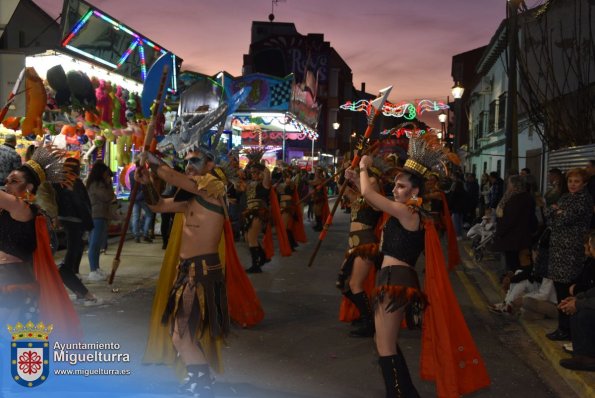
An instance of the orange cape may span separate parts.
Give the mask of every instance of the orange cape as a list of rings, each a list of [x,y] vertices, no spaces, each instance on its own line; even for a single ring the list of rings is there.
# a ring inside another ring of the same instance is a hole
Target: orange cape
[[[42,215],[37,215],[35,219],[35,225],[37,245],[33,255],[33,266],[35,277],[40,287],[39,300],[40,320],[46,324],[53,324],[54,330],[53,335],[63,340],[72,340],[76,341],[82,339],[82,332],[78,316],[65,288],[52,255],[49,236],[45,217]]]
[[[422,326],[422,344],[420,366],[421,379],[435,381],[437,390],[437,396],[443,398],[456,398],[488,386],[490,382],[484,362],[474,342],[452,288],[446,268],[439,239],[433,222],[425,221],[425,249],[426,263],[425,290],[430,304],[425,311]]]
[[[274,188],[269,189],[270,201],[270,208],[272,219],[275,225],[280,252],[283,257],[291,256],[292,251],[284,224],[282,220],[279,202]],[[266,228],[265,235],[263,241],[264,250],[267,258],[272,258],[274,254],[274,251],[272,235],[271,223],[269,222]]]

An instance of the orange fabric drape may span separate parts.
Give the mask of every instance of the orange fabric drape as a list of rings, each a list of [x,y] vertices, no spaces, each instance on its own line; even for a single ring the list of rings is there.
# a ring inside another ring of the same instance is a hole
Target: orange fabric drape
[[[225,243],[225,273],[227,289],[227,295],[230,318],[243,327],[251,327],[261,322],[264,317],[264,311],[251,283],[246,274],[240,262],[235,246],[233,233],[230,221],[227,218],[224,225]]]
[[[442,221],[445,226],[447,233],[447,239],[448,245],[447,249],[448,257],[448,269],[451,270],[455,267],[461,263],[461,259],[459,251],[456,233],[452,222],[452,218],[450,213],[446,196],[441,190],[440,193],[442,198],[443,208],[442,217]]]
[[[477,348],[466,323],[456,297],[453,291],[445,265],[440,242],[433,222],[425,221],[425,249],[426,263],[425,290],[430,304],[425,311],[422,329],[422,341],[420,367],[421,379],[435,381],[437,390],[437,396],[441,398],[457,398],[464,394],[470,393],[490,385],[490,380],[483,360]]]
[[[40,320],[46,325],[53,324],[54,330],[52,334],[56,339],[77,341],[82,338],[82,330],[80,324],[79,318],[65,288],[53,258],[50,246],[50,241],[45,217],[41,215],[37,215],[35,221],[37,247],[33,254],[33,266],[35,277],[40,287],[39,300]]]
[[[270,223],[270,221],[266,227],[264,236],[263,241],[263,249],[267,258],[270,259],[274,256],[274,249],[272,233],[272,228]]]
[[[295,188],[292,197],[292,203],[295,208],[296,214],[291,227],[294,237],[296,241],[302,243],[306,243],[307,239],[304,226],[303,217],[303,212],[302,207],[300,203],[298,194]]]
[[[281,214],[278,198],[274,188],[270,188],[270,204],[271,214],[275,227],[277,235],[278,242],[280,250],[280,254],[285,257],[290,256],[292,251],[288,238],[286,229],[282,219]]]

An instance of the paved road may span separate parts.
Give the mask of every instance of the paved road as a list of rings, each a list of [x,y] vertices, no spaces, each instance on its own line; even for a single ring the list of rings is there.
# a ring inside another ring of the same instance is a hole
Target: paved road
[[[226,372],[217,376],[216,393],[222,397],[303,398],[316,397],[367,398],[385,396],[372,339],[356,339],[348,337],[349,326],[337,320],[340,297],[334,283],[346,243],[348,216],[338,212],[335,222],[312,268],[306,266],[317,236],[307,225],[310,243],[303,245],[289,259],[276,257],[264,269],[265,273],[250,276],[265,310],[265,320],[253,329],[234,328],[223,352]],[[125,248],[116,282],[117,294],[103,283],[93,283],[88,286],[108,302],[103,307],[78,308],[85,331],[85,342],[112,342],[120,344],[120,353],[130,354],[130,362],[119,365],[132,371],[130,376],[50,376],[42,386],[26,390],[12,382],[6,364],[2,366],[0,397],[49,396],[73,397],[116,396],[173,396],[177,382],[173,369],[165,366],[142,365],[141,361],[147,336],[147,325],[162,252],[160,242],[139,244],[129,241]],[[472,270],[461,267],[459,272],[451,273],[451,280],[472,333],[486,362],[492,381],[491,387],[471,395],[475,397],[575,397],[556,377],[549,363],[543,359],[529,337],[511,321],[502,320],[485,311],[481,293],[475,284]],[[419,380],[420,331],[407,331],[402,332],[401,346],[408,361],[415,382],[422,397],[435,397],[434,384]],[[241,258],[248,264],[249,252],[243,243],[237,247]],[[102,268],[109,268],[112,256],[108,255],[102,259]]]

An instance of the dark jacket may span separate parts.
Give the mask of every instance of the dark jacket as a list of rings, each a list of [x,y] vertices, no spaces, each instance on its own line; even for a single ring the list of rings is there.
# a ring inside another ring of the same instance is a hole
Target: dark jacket
[[[58,218],[60,221],[73,222],[81,222],[84,230],[91,230],[93,227],[91,208],[91,203],[86,188],[81,180],[77,178],[73,185],[72,190],[65,187],[59,184],[52,184],[56,193],[56,201],[58,208]]]
[[[498,251],[515,251],[523,249],[527,249],[531,247],[532,237],[537,224],[535,214],[535,202],[531,194],[523,192],[511,197],[505,205],[503,211],[503,216],[497,219],[495,236],[493,246],[493,250]]]

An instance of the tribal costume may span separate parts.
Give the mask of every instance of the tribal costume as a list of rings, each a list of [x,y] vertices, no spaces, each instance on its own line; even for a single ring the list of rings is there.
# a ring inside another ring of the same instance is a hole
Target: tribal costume
[[[290,246],[291,246],[292,250],[298,246],[296,238],[293,232],[295,224],[299,222],[298,214],[299,210],[299,204],[295,202],[296,187],[294,182],[280,182],[276,189],[280,202],[280,211],[282,215],[287,215],[288,221],[285,226]],[[283,176],[286,177],[285,171]]]
[[[5,264],[0,264],[0,318],[2,322],[7,323],[20,322],[24,324],[29,320],[37,321],[37,303],[39,291],[39,286],[34,276],[32,262],[32,254],[36,248],[35,235],[35,217],[37,213],[37,207],[29,206],[35,215],[30,221],[24,222],[15,221],[7,211],[0,210],[0,251],[23,260],[22,262]]]
[[[417,300],[425,310],[422,330],[421,377],[425,380],[435,380],[438,397],[458,397],[488,386],[490,382],[485,366],[471,335],[451,286],[437,233],[432,218],[422,215],[419,200],[414,194],[405,204],[419,219],[419,227],[414,230],[405,229],[398,218],[391,216],[384,228],[381,243],[381,252],[385,255],[382,266],[377,275],[377,285],[374,292],[375,311],[383,311],[387,314],[392,314]],[[423,181],[433,170],[445,166],[446,162],[455,160],[444,150],[436,135],[427,134],[410,138],[407,160],[402,170],[409,177],[404,180],[410,182],[415,179],[417,189],[423,187]],[[384,354],[379,360],[388,396],[405,397],[415,397],[419,396],[411,380],[405,359],[400,351],[397,343],[394,354]],[[420,254],[425,249],[425,292],[420,291],[420,284],[414,267]],[[377,313],[377,319],[398,320],[401,318]],[[393,258],[402,264],[390,264],[389,257]],[[392,339],[384,336],[382,343],[386,343]],[[399,177],[396,189],[407,189],[399,186]]]
[[[170,329],[173,334],[176,321],[179,335],[182,336],[188,331],[197,342],[208,327],[211,338],[215,340],[225,337],[229,331],[229,319],[227,297],[224,275],[218,253],[208,253],[185,259],[180,259],[174,284],[170,291],[169,298],[161,319],[164,324],[170,322]],[[210,174],[202,177],[194,177],[199,191],[206,191],[208,197],[221,199],[225,193],[224,183]],[[216,217],[225,217],[223,208],[208,201],[200,195],[196,195],[192,198],[206,210],[217,214]]]
[[[374,209],[368,204],[362,196],[351,203],[351,221],[367,228],[349,232],[349,248],[345,254],[345,259],[340,269],[336,284],[337,288],[342,292],[343,298],[340,309],[339,320],[348,322],[355,320],[357,314],[363,325],[361,329],[350,332],[352,336],[363,337],[373,335],[373,315],[369,300],[374,285],[373,283],[377,268],[380,266],[381,258],[379,251],[377,228],[382,218],[382,212]],[[358,257],[366,261],[372,262],[374,266],[369,269],[368,276],[362,285],[363,291],[356,293],[352,292],[349,284],[355,262]]]
[[[263,232],[268,224],[270,211],[269,210],[269,199],[270,197],[269,190],[263,186],[261,182],[251,181],[247,183],[246,192],[246,208],[243,213],[244,225],[244,230],[245,232],[249,230],[255,217],[261,220],[263,228]]]
[[[0,265],[0,322],[24,322],[37,318],[46,324],[53,324],[54,335],[64,340],[77,340],[81,338],[81,331],[78,316],[60,278],[52,253],[47,223],[45,217],[37,206],[30,203],[35,198],[27,192],[26,199],[22,199],[32,212],[32,219],[25,222],[14,220],[9,212],[0,208],[0,252],[20,260]],[[31,159],[17,170],[32,177],[35,182],[31,182],[35,188],[45,181],[65,183],[67,179],[60,160],[65,154],[50,147],[39,147],[34,153]]]

